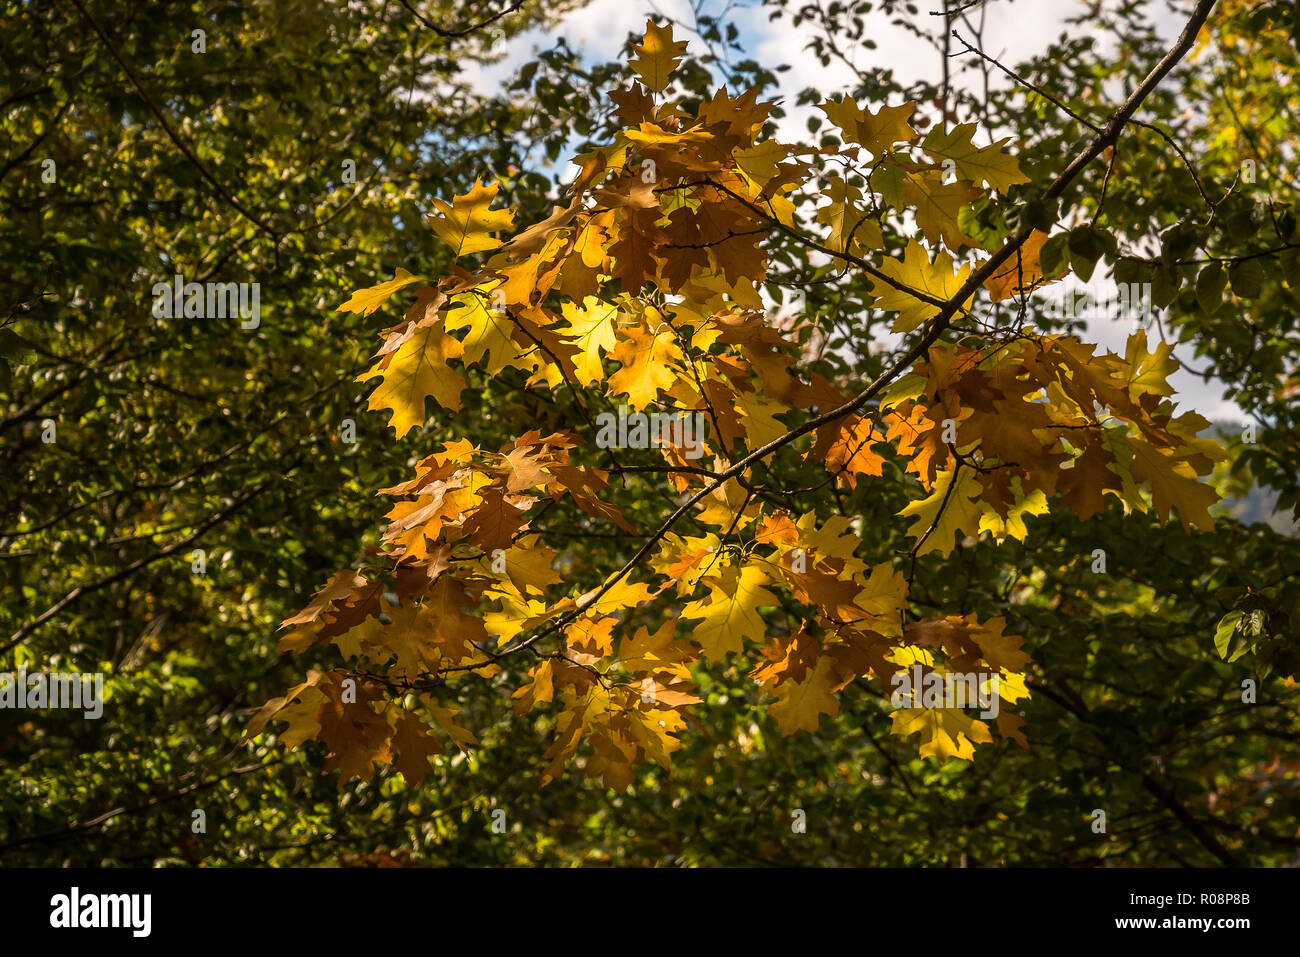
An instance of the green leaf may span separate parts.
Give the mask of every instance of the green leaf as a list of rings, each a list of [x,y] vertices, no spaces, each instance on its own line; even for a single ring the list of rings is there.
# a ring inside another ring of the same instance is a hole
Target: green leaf
[[[1231,286],[1235,294],[1246,299],[1255,299],[1259,298],[1266,275],[1264,268],[1258,259],[1251,259],[1236,263],[1230,268],[1229,275]]]
[[[1162,308],[1169,306],[1177,296],[1183,280],[1181,272],[1175,267],[1171,267],[1162,263],[1152,273],[1152,295],[1153,303]]]
[[[1143,264],[1137,260],[1126,258],[1121,258],[1115,264],[1113,271],[1113,277],[1116,283],[1121,284],[1143,281]]]
[[[1201,309],[1208,315],[1214,315],[1222,305],[1223,297],[1227,281],[1227,274],[1220,263],[1211,263],[1204,267],[1199,274],[1196,283],[1196,299]]]
[[[1234,610],[1223,616],[1217,624],[1215,634],[1215,648],[1221,658],[1227,658],[1230,640],[1236,631],[1238,623],[1242,617],[1242,611]],[[1231,660],[1235,660],[1246,650],[1243,648],[1238,650]]]
[[[1056,278],[1064,274],[1068,266],[1067,246],[1068,238],[1068,233],[1060,233],[1049,238],[1044,244],[1039,253],[1039,261],[1045,278]]]

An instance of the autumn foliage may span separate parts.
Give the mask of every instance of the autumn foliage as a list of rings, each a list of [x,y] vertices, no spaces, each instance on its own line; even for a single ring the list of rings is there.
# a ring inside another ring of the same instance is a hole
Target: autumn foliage
[[[331,644],[338,661],[264,705],[248,726],[251,737],[280,721],[280,742],[323,741],[342,781],[390,763],[412,783],[427,774],[429,756],[478,743],[456,702],[461,682],[493,682],[515,715],[546,714],[551,738],[539,765],[543,785],[572,765],[622,791],[647,760],[668,769],[702,702],[697,671],[728,661],[748,667],[768,716],[785,736],[815,729],[855,682],[887,697],[899,671],[975,674],[1002,697],[996,722],[914,700],[893,711],[893,733],[918,736],[922,756],[968,759],[996,735],[1029,746],[1017,707],[1032,694],[1033,663],[1001,617],[982,620],[958,607],[923,613],[909,593],[916,561],[933,553],[945,558],[977,537],[1025,539],[1027,517],[1067,509],[1088,520],[1113,496],[1129,508],[1207,530],[1216,493],[1200,480],[1222,456],[1199,415],[1176,412],[1168,377],[1177,368],[1166,343],[1149,352],[1141,331],[1118,356],[1071,337],[1038,333],[1021,306],[1068,267],[1040,260],[1048,232],[986,228],[971,211],[979,202],[1009,209],[1026,177],[1005,141],[977,147],[975,123],[917,132],[914,102],[871,108],[848,97],[820,105],[837,136],[814,145],[783,144],[764,135],[771,105],[721,90],[690,107],[667,94],[685,44],[652,22],[630,65],[641,81],[610,93],[623,129],[611,142],[578,155],[565,202],[539,223],[517,223],[491,183],[435,204],[428,226],[456,255],[450,274],[430,278],[399,269],[392,280],[356,292],[340,311],[402,311],[361,380],[374,385],[368,401],[402,439],[434,413],[453,423],[471,376],[517,372],[570,418],[560,430],[530,430],[496,451],[454,440],[420,458],[410,479],[381,492],[393,500],[380,546],[329,580],[287,626],[280,648],[296,652]],[[874,302],[911,346],[879,379],[847,389],[810,370],[802,316],[767,308],[774,242],[871,276]],[[595,447],[594,409],[620,404],[639,411],[702,413],[708,426],[704,458],[688,458],[679,444],[636,452]],[[904,483],[911,500],[896,516],[908,545],[883,563],[860,559],[862,543],[882,533],[832,509],[832,494],[868,483]],[[533,528],[542,514],[568,516],[571,530],[632,535],[636,552],[589,591],[568,584],[575,557]],[[806,486],[823,489],[827,512],[795,510],[765,465],[778,456],[801,464]],[[657,527],[636,528],[609,494],[614,481],[666,503]],[[900,249],[886,243],[884,222],[911,235]]]

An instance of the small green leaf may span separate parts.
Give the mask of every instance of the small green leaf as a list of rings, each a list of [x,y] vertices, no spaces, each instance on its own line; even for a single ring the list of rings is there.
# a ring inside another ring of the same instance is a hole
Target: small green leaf
[[[1182,281],[1182,275],[1178,269],[1163,264],[1154,271],[1152,278],[1152,296],[1154,304],[1162,308],[1169,306],[1177,297]]]
[[[1068,234],[1060,233],[1049,238],[1042,247],[1039,254],[1039,261],[1044,276],[1050,279],[1057,278],[1065,273],[1068,265],[1067,250]]]
[[[1222,658],[1227,658],[1230,642],[1237,628],[1238,623],[1242,617],[1242,611],[1234,610],[1222,617],[1218,622],[1215,633],[1215,648]],[[1237,651],[1231,660],[1234,660],[1246,651],[1244,647]]]
[[[1230,268],[1229,275],[1231,286],[1235,294],[1246,299],[1256,299],[1260,296],[1266,273],[1258,259],[1251,259],[1237,263]]]
[[[1223,296],[1227,281],[1227,274],[1220,263],[1212,263],[1205,266],[1199,274],[1196,283],[1196,298],[1199,306],[1208,315],[1214,315],[1222,305]]]

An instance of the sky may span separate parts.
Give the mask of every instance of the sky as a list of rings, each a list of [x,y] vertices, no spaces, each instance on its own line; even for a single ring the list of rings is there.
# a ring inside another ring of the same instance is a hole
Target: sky
[[[688,0],[592,0],[588,5],[570,13],[554,29],[529,31],[502,44],[501,61],[475,69],[465,77],[484,94],[498,93],[506,81],[539,50],[551,47],[560,35],[590,63],[620,59],[629,34],[642,34],[648,16],[688,23],[694,20]],[[766,65],[789,64],[790,70],[778,75],[781,94],[792,104],[799,90],[812,86],[831,96],[852,86],[853,73],[847,65],[834,61],[825,68],[805,48],[813,32],[808,26],[793,27],[789,16],[774,22],[758,0],[740,0],[729,5],[728,21],[735,23],[747,55]],[[1065,20],[1083,9],[1082,0],[1005,0],[989,4],[984,33],[985,52],[1006,64],[1015,64],[1039,52],[1068,28]],[[875,24],[868,19],[868,33],[877,43],[876,50],[860,49],[854,63],[861,68],[891,69],[902,83],[938,76],[940,55],[924,41],[889,23],[889,18],[881,15]],[[1192,409],[1211,419],[1241,420],[1237,406],[1223,399],[1223,386],[1216,379],[1208,383],[1182,368],[1171,377],[1180,410]],[[1088,322],[1088,339],[1121,354],[1133,323],[1118,320],[1094,319]],[[778,125],[782,138],[797,141],[806,135],[805,121],[812,108],[790,109]],[[1156,24],[1172,42],[1181,22],[1160,2],[1148,4]],[[1197,368],[1205,364],[1194,357],[1188,344],[1176,345],[1173,356]],[[982,75],[955,70],[953,82],[975,88]],[[726,0],[703,0],[705,13],[720,14]],[[921,13],[940,9],[939,0],[915,0]],[[705,52],[699,39],[688,38],[691,55]],[[1148,333],[1151,348],[1162,333],[1154,323]],[[1098,32],[1098,44],[1110,44],[1113,38]],[[1105,282],[1087,288],[1104,290]]]

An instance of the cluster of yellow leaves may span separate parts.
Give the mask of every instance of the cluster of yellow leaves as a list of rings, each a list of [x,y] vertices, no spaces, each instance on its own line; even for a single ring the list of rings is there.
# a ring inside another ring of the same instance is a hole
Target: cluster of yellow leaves
[[[581,154],[564,205],[518,232],[493,183],[435,204],[428,224],[457,261],[436,283],[398,268],[393,280],[356,292],[340,309],[371,315],[399,292],[414,297],[400,321],[383,331],[375,363],[362,377],[400,439],[427,421],[426,400],[457,413],[470,381],[508,374],[527,389],[573,396],[584,418],[546,436],[534,430],[493,453],[458,439],[418,461],[413,479],[382,492],[394,498],[380,545],[361,568],[334,576],[303,611],[285,621],[284,651],[332,644],[349,667],[317,674],[257,712],[249,735],[284,720],[286,744],[319,737],[331,750],[330,766],[366,779],[383,763],[417,781],[442,747],[437,728],[461,748],[475,741],[428,692],[461,680],[493,681],[509,691],[515,713],[545,712],[552,730],[543,785],[576,759],[590,775],[621,791],[644,761],[668,768],[695,703],[693,669],[747,657],[781,733],[816,732],[822,715],[838,715],[840,693],[859,678],[888,684],[904,669],[999,678],[998,733],[1028,746],[1011,706],[1028,697],[1023,639],[1003,634],[1004,621],[955,616],[916,621],[903,568],[859,559],[865,532],[841,515],[794,514],[757,491],[755,470],[732,468],[739,458],[785,438],[813,410],[847,409],[851,393],[799,368],[800,346],[768,322],[759,288],[767,278],[770,233],[801,230],[800,190],[831,156],[860,172],[826,173],[810,218],[826,230],[816,244],[871,272],[875,308],[895,314],[895,332],[915,331],[955,300],[960,313],[974,309],[980,245],[959,226],[964,205],[1028,181],[1002,143],[975,147],[973,123],[919,136],[910,124],[916,103],[870,109],[850,98],[822,104],[842,144],[807,150],[764,137],[770,105],[720,90],[691,112],[663,97],[686,46],[652,22],[630,65],[640,80],[610,94],[624,128],[611,141]],[[1142,510],[1146,485],[1157,514],[1205,526],[1214,492],[1198,482],[1218,454],[1195,416],[1175,416],[1166,379],[1174,367],[1166,346],[1149,353],[1135,337],[1124,356],[1103,355],[1071,338],[1013,338],[990,349],[938,343],[875,404],[822,422],[800,451],[847,488],[881,476],[888,457],[901,463],[923,492],[902,510],[916,554],[947,553],[967,537],[1026,538],[1027,521],[1057,496],[1084,518],[1098,511],[1107,492]],[[710,425],[691,459],[680,441],[656,444],[653,452],[698,532],[663,527],[630,565],[592,588],[580,554],[559,555],[530,528],[530,515],[570,502],[588,527],[639,534],[607,494],[616,455],[591,451],[588,408],[598,403],[703,418]],[[895,734],[921,734],[921,754],[969,759],[990,728],[961,710],[922,704],[894,712]],[[1036,236],[983,287],[994,301],[1027,293],[1042,281]],[[898,259],[884,252],[884,215],[916,227]]]

